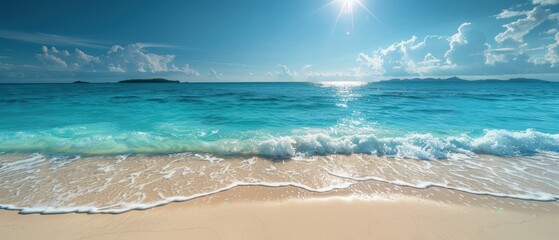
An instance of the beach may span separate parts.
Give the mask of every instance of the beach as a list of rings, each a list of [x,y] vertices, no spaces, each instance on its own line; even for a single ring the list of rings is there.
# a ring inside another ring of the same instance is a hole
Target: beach
[[[559,233],[559,204],[555,202],[539,202],[475,195],[440,188],[416,189],[405,187],[394,188],[388,184],[368,182],[360,185],[390,189],[392,197],[365,200],[345,196],[345,191],[323,194],[311,193],[291,187],[274,188],[258,187],[240,187],[210,196],[140,211],[132,211],[121,214],[62,214],[44,215],[34,214],[26,215],[6,210],[0,211],[0,239],[7,239],[181,239],[534,239],[554,239]],[[305,198],[294,198],[299,194],[305,192]],[[359,189],[367,186],[353,186]]]
[[[551,239],[558,234],[559,205],[559,129],[555,123],[558,111],[557,85],[537,82],[507,84],[488,81],[484,82],[412,83],[391,82],[381,83],[337,83],[141,84],[124,87],[120,84],[62,85],[8,85],[0,90],[0,107],[5,117],[0,118],[0,223],[0,239],[185,239]]]
[[[304,1],[46,1],[4,1],[0,13],[0,240],[56,239],[69,240],[125,239],[306,240],[432,239],[449,240],[559,240],[559,0],[443,1],[308,0]]]

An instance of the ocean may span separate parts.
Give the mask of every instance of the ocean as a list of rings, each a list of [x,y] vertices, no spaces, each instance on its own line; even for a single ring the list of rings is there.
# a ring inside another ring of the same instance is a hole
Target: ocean
[[[559,197],[559,84],[543,82],[388,82],[252,83],[126,84],[0,84],[0,207],[31,213],[87,212],[122,212],[153,207],[175,201],[183,201],[240,186],[293,186],[311,191],[324,192],[346,188],[361,181],[378,181],[419,188],[437,186],[471,193],[539,201],[556,201]],[[373,197],[374,192],[358,192],[357,197]]]

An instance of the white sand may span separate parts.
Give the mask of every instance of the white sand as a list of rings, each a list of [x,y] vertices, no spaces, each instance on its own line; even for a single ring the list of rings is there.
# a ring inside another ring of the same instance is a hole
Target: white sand
[[[437,200],[416,198],[405,198],[397,200],[346,200],[335,197],[325,197],[318,199],[294,200],[263,200],[238,201],[249,192],[263,194],[285,190],[275,190],[256,188],[244,188],[189,202],[176,203],[143,211],[133,211],[119,215],[101,214],[23,215],[13,211],[0,211],[0,240],[15,239],[272,239],[463,239],[556,239],[559,234],[559,208],[556,203],[537,203],[506,199],[490,198],[477,202],[479,206],[474,206],[450,202],[444,199]],[[508,202],[503,207],[485,206],[488,201],[499,202]],[[466,195],[465,198],[476,199],[480,196]],[[420,191],[436,192],[432,189]]]

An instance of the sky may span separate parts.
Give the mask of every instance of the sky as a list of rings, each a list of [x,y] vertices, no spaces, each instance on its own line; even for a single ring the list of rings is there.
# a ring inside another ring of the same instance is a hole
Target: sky
[[[559,0],[423,0],[277,0],[150,1],[146,0],[124,1],[90,0],[74,1],[5,0],[0,9],[0,82],[8,83],[89,81],[94,82],[112,82],[124,79],[160,77],[188,82],[273,81],[374,81],[393,78],[444,77],[457,76],[468,79],[529,77],[555,81],[559,79]]]

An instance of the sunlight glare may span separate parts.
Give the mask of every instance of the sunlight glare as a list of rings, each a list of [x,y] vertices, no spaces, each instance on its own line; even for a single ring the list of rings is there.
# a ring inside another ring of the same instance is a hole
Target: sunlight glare
[[[340,10],[346,14],[353,14],[353,9],[354,3],[355,3],[359,0],[336,0],[342,4],[342,10]]]
[[[344,14],[349,16],[351,18],[352,32],[355,30],[354,15],[354,11],[357,5],[360,9],[364,10],[372,17],[379,22],[382,23],[362,1],[364,0],[333,0],[328,3],[317,10],[319,10],[323,8],[325,8],[334,4],[336,4],[340,5],[340,9],[336,19],[330,35],[333,33],[341,18]],[[348,35],[350,34],[345,34]]]

